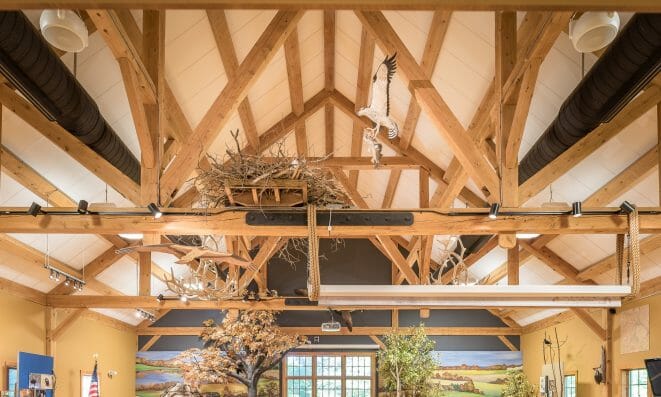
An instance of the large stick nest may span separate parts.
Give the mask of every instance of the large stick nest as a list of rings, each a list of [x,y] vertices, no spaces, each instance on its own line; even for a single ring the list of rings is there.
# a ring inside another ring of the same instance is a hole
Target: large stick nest
[[[307,203],[315,204],[320,207],[347,203],[346,196],[344,192],[334,179],[331,174],[317,164],[325,159],[310,161],[304,157],[288,155],[283,148],[284,144],[280,142],[265,155],[248,153],[241,150],[237,131],[230,132],[235,141],[236,149],[228,148],[223,158],[208,155],[210,168],[206,169],[200,169],[198,175],[194,180],[195,185],[202,197],[206,207],[212,208],[229,206],[231,202],[227,194],[233,188],[227,184],[235,185],[237,181],[244,186],[260,188],[260,199],[265,195],[271,195],[274,191],[270,187],[278,185],[277,181],[302,181],[307,187]]]

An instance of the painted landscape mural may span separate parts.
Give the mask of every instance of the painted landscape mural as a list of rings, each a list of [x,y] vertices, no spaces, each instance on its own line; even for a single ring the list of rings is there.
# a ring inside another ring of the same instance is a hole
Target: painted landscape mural
[[[180,352],[172,351],[150,351],[146,352],[138,352],[136,356],[136,397],[159,397],[167,389],[179,383],[183,383],[182,373],[177,367],[175,361]],[[226,397],[242,397],[247,396],[246,387],[238,382],[219,385],[204,385],[201,392]],[[279,369],[275,369],[266,372],[259,381],[259,397],[275,397],[280,395],[279,388]]]
[[[500,397],[505,385],[508,371],[522,368],[522,357],[521,352],[500,351],[437,351],[433,353],[437,366],[432,379],[432,395],[440,397]],[[380,387],[379,395],[384,397],[390,395]]]

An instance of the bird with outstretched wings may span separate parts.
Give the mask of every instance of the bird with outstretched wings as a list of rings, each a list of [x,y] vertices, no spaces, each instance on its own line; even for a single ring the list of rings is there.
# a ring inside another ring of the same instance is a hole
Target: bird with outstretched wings
[[[189,246],[170,243],[159,244],[136,246],[130,246],[116,250],[117,254],[126,254],[134,252],[160,252],[174,255],[180,258],[174,263],[181,264],[186,264],[198,259],[206,259],[254,271],[257,270],[255,266],[252,262],[238,256],[223,252],[214,251],[205,247],[197,246]]]
[[[365,129],[369,132],[369,136],[374,140],[382,125],[388,129],[388,138],[393,139],[397,137],[399,131],[397,123],[390,117],[390,87],[392,80],[397,68],[396,53],[389,57],[386,55],[385,59],[379,65],[372,79],[371,97],[369,107],[364,107],[357,111],[357,115],[368,117],[374,124],[373,129]]]

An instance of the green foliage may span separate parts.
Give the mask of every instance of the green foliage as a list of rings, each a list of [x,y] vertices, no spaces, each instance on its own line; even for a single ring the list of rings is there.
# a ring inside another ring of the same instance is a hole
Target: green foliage
[[[535,396],[535,389],[533,385],[529,382],[526,376],[522,370],[512,370],[508,371],[508,375],[506,384],[502,394],[503,397],[531,397]]]
[[[385,349],[380,350],[378,354],[379,372],[387,390],[397,392],[397,396],[401,396],[401,390],[409,390],[415,395],[425,392],[429,386],[429,380],[433,374],[436,365],[431,354],[434,348],[434,342],[427,337],[423,325],[419,325],[409,334],[393,333],[385,336]]]

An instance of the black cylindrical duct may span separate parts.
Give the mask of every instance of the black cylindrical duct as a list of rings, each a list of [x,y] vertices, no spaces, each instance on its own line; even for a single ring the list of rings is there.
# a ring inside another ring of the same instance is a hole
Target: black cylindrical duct
[[[523,183],[573,145],[601,124],[609,121],[616,114],[655,77],[661,67],[661,14],[636,14],[622,30],[615,40],[564,102],[557,117],[520,162],[519,169],[519,183]]]
[[[140,183],[140,163],[104,119],[94,101],[21,11],[1,11],[0,16],[0,72],[18,88],[21,93],[40,109],[49,119],[57,121],[60,125],[133,180]]]

